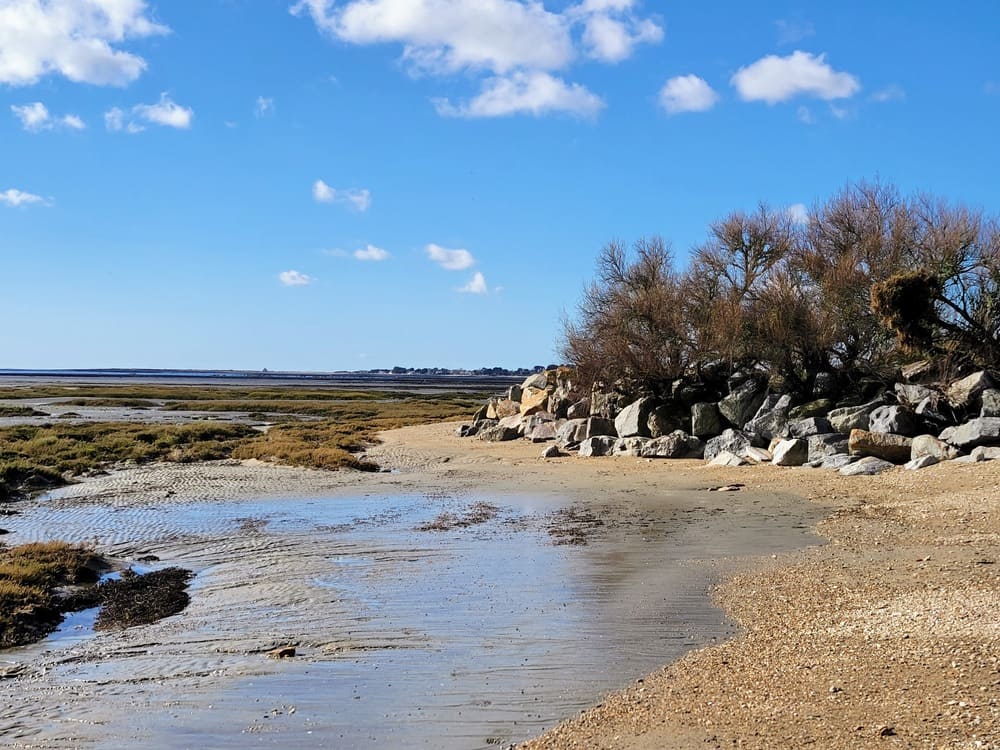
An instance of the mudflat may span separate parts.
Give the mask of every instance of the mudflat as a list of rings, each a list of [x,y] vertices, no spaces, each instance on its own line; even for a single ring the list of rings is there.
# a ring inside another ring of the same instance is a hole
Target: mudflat
[[[0,655],[3,741],[15,747],[123,746],[132,738],[153,746],[287,744],[293,737],[309,746],[393,746],[365,732],[387,722],[369,700],[377,692],[422,690],[406,677],[415,654],[442,649],[433,623],[415,629],[403,618],[373,630],[371,613],[355,609],[373,591],[410,605],[441,589],[457,609],[471,607],[498,634],[488,653],[529,632],[520,644],[559,688],[534,694],[517,679],[531,668],[495,670],[489,684],[461,675],[472,652],[459,649],[447,674],[461,693],[426,698],[417,715],[390,717],[400,728],[432,725],[460,700],[467,732],[451,732],[451,747],[490,747],[549,730],[524,747],[650,748],[759,747],[996,747],[1000,721],[1000,464],[993,462],[851,478],[811,469],[705,468],[701,462],[566,458],[541,459],[539,445],[458,439],[451,424],[388,431],[369,456],[392,473],[321,472],[245,461],[139,467],[65,488],[7,520],[16,538],[27,541],[65,528],[123,558],[149,557],[207,572],[194,581],[189,610],[155,625],[86,639],[77,644],[50,643]],[[437,564],[446,554],[436,543],[411,541],[462,532],[462,549],[489,550],[488,563],[529,580],[541,571],[587,579],[556,608],[550,590],[528,589],[525,601],[510,602],[481,571],[473,588],[462,588],[467,571],[448,564],[427,578],[399,579],[398,570]],[[649,550],[704,549],[696,575],[680,578],[694,622],[686,631],[666,616],[675,604],[639,611],[652,583],[673,575]],[[602,692],[633,684],[606,697],[574,692],[581,668],[607,677]],[[345,702],[332,707],[316,688],[333,680],[329,664],[346,673]],[[693,600],[719,579],[713,595],[740,631]],[[499,715],[491,701],[526,688],[530,696],[513,707],[516,718]],[[578,630],[580,647],[553,644],[546,629]],[[560,606],[577,604],[578,592],[595,593],[596,608],[567,615]],[[266,659],[264,651],[294,643],[301,650],[295,661]],[[406,538],[365,537],[364,528],[390,529],[402,517]],[[398,732],[394,738],[411,746],[435,746],[428,734]],[[366,498],[375,509],[344,534],[339,521],[359,514]],[[588,619],[595,611],[617,613],[599,632]],[[581,700],[596,706],[557,726],[559,719],[578,712]],[[345,574],[359,559],[365,562],[362,576]],[[708,490],[733,483],[745,485],[732,493]],[[434,514],[414,526],[411,519],[433,506]],[[440,504],[408,503],[407,498],[440,498]],[[620,602],[598,596],[610,588],[624,597]],[[268,499],[281,499],[283,511],[275,517]],[[396,655],[381,663],[366,660],[373,653]],[[344,596],[343,581],[355,581],[360,588]],[[642,656],[609,673],[607,664],[629,659]],[[351,498],[353,505],[337,510],[337,498]],[[221,744],[220,725],[235,730]],[[316,517],[329,521],[317,537]],[[378,498],[405,498],[385,507]],[[583,649],[588,661],[570,663]]]

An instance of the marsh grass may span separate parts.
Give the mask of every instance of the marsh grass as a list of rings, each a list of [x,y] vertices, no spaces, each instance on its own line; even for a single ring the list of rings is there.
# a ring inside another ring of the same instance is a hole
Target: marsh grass
[[[0,405],[0,417],[9,418],[34,417],[39,417],[50,416],[46,413],[31,407]]]

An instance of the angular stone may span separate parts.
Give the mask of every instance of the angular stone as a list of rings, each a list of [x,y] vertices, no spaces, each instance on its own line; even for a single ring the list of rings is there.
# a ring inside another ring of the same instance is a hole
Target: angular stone
[[[940,439],[963,450],[968,450],[981,445],[1000,445],[1000,418],[994,417],[987,417],[970,420],[964,424],[944,430],[940,435]]]
[[[787,395],[768,395],[753,419],[746,423],[744,431],[757,437],[761,442],[766,443],[775,437],[783,437],[788,435],[788,413],[791,406],[791,397]]]
[[[936,457],[932,455],[925,455],[918,458],[912,459],[903,466],[904,470],[917,470],[938,464],[941,461]]]
[[[948,389],[946,394],[949,402],[956,408],[961,409],[972,408],[979,400],[984,391],[993,387],[993,381],[985,371],[979,371],[952,384]]]
[[[551,445],[546,448],[542,453],[542,458],[557,458],[563,455],[559,449],[557,445]]]
[[[534,443],[545,442],[556,439],[556,434],[553,422],[544,422],[535,426],[526,436]]]
[[[611,454],[617,456],[632,456],[637,457],[642,455],[642,451],[645,446],[650,440],[650,438],[635,436],[620,438],[616,440],[612,448]]]
[[[834,406],[834,402],[830,399],[825,398],[812,401],[793,408],[789,412],[789,419],[793,421],[814,417],[825,417]]]
[[[692,434],[702,439],[719,435],[723,430],[722,418],[717,405],[713,403],[703,403],[696,403],[691,406]]]
[[[951,460],[949,463],[968,464],[981,462],[985,460],[982,454],[978,454],[974,452],[967,455],[963,455]]]
[[[589,398],[583,398],[568,407],[566,417],[571,420],[576,419],[586,419],[590,414],[590,410],[591,406]]]
[[[912,447],[912,439],[899,435],[876,433],[864,430],[856,429],[851,431],[849,438],[849,450],[852,455],[871,456],[899,464],[905,463],[910,460]]]
[[[487,412],[489,408],[489,403],[482,406],[472,417],[472,421],[476,422],[487,418]]]
[[[560,444],[565,445],[569,443],[579,442],[586,438],[586,431],[587,419],[572,419],[565,422],[556,429],[556,439]]]
[[[822,417],[811,417],[789,423],[788,428],[789,435],[796,438],[807,438],[814,435],[827,434],[835,432],[828,420]]]
[[[757,447],[751,446],[743,450],[743,452],[739,455],[749,460],[759,463],[772,461],[772,451]]]
[[[522,396],[519,406],[521,414],[527,416],[547,409],[550,394],[547,390],[528,387],[523,389]]]
[[[520,404],[508,399],[492,399],[487,406],[487,418],[494,419],[500,419],[520,413]]]
[[[513,385],[508,389],[506,397],[508,400],[520,403],[523,393],[521,386],[517,385]]]
[[[955,448],[947,443],[931,435],[918,435],[912,440],[910,457],[911,461],[927,456],[931,456],[940,461],[953,459],[959,455],[959,451]]]
[[[525,427],[525,433],[529,433],[535,429],[538,426],[544,423],[554,423],[555,419],[554,415],[548,412],[539,412],[522,419]]]
[[[590,457],[605,456],[610,454],[617,439],[610,436],[602,435],[585,439],[580,443],[579,454],[582,457]]]
[[[839,469],[850,464],[857,462],[859,458],[846,454],[834,454],[819,460],[819,464],[818,468],[827,469]]]
[[[848,440],[846,436],[840,433],[830,433],[810,436],[806,439],[809,447],[809,461],[821,459],[838,454],[847,454],[849,449]]]
[[[711,459],[707,464],[711,466],[736,467],[747,465],[747,461],[734,453],[727,451],[722,451]]]
[[[640,455],[646,458],[664,458],[668,459],[689,458],[702,458],[704,454],[704,444],[697,438],[679,430],[651,440],[644,446]]]
[[[835,409],[829,412],[827,417],[834,429],[839,433],[847,434],[856,429],[868,430],[870,425],[870,415],[877,408],[882,405],[882,400],[876,400],[857,406],[852,406]]]
[[[676,431],[684,431],[690,427],[689,418],[687,414],[688,410],[677,404],[664,404],[653,409],[648,416],[647,424],[650,437],[656,438],[668,435]],[[683,414],[679,411],[683,409]]]
[[[846,476],[868,476],[875,475],[894,468],[894,464],[875,457],[870,456],[862,458],[856,462],[845,466],[839,469],[840,474]]]
[[[731,428],[726,430],[720,435],[707,441],[704,454],[705,458],[710,460],[717,456],[719,453],[728,452],[738,455],[745,449],[752,446],[752,440],[750,436],[740,431]]]
[[[931,389],[921,385],[902,383],[896,383],[894,386],[894,391],[900,401],[911,406],[915,406],[925,399],[936,393]]]
[[[911,437],[920,433],[921,426],[915,414],[911,411],[901,406],[880,406],[872,411],[870,417],[870,431],[876,433],[887,433]]]
[[[615,428],[619,437],[627,437],[638,436],[649,437],[648,417],[655,405],[655,401],[649,397],[636,400],[621,410],[615,419]]]
[[[789,440],[782,440],[775,448],[772,454],[772,464],[780,466],[801,466],[808,460],[809,450],[809,446],[807,441],[803,439],[793,439]]]
[[[519,438],[522,434],[520,428],[513,428],[497,424],[483,429],[478,432],[477,437],[482,440],[489,442],[497,442],[514,440]]]
[[[969,455],[975,456],[977,460],[988,461],[1000,459],[1000,446],[981,446],[974,448]]]
[[[908,383],[921,378],[929,374],[933,367],[933,363],[929,360],[921,360],[901,367],[901,375]]]
[[[915,414],[933,431],[938,432],[948,426],[955,424],[954,413],[943,396],[935,392],[921,401],[915,408]]]
[[[739,426],[745,425],[756,413],[764,401],[766,394],[766,387],[753,379],[748,379],[737,387],[727,396],[719,402],[718,407],[721,414],[734,425]]]
[[[1000,417],[1000,390],[994,389],[986,389],[981,396],[981,404],[982,402],[980,417]]]
[[[608,436],[617,437],[617,433],[615,429],[614,423],[610,420],[599,417],[590,417],[586,422],[584,437],[585,439],[597,436]]]
[[[538,390],[546,390],[549,384],[547,371],[540,372],[530,375],[523,381],[520,387],[523,390],[530,388]]]

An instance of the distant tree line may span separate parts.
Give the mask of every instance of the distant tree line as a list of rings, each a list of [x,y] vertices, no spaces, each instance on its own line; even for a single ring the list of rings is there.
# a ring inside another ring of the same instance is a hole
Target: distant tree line
[[[755,369],[781,379],[788,392],[808,392],[817,373],[827,371],[846,381],[872,376],[889,377],[905,361],[927,356],[944,371],[997,367],[1000,362],[1000,225],[995,217],[927,195],[902,196],[896,188],[883,184],[853,184],[813,209],[805,222],[796,222],[788,212],[761,205],[753,213],[736,212],[711,225],[707,242],[693,249],[687,269],[678,269],[668,245],[660,238],[638,240],[631,249],[616,241],[605,246],[598,257],[596,279],[586,288],[576,318],[564,322],[563,354],[587,380],[607,382],[626,379],[648,387],[710,368],[728,371]]]

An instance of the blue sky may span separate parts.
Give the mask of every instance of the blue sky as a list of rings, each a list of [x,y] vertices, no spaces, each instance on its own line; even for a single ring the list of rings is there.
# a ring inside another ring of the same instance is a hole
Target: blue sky
[[[658,233],[671,241],[681,264],[715,218],[762,202],[800,212],[854,180],[879,177],[907,191],[928,191],[1000,214],[1000,6],[993,1],[880,3],[728,2],[696,4],[627,0],[304,0],[0,0],[0,367],[172,367],[331,370],[394,366],[528,366],[556,361],[560,315],[573,309],[602,244]]]

